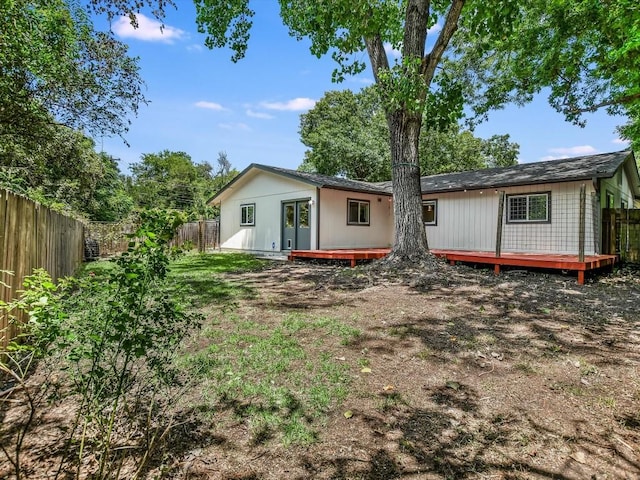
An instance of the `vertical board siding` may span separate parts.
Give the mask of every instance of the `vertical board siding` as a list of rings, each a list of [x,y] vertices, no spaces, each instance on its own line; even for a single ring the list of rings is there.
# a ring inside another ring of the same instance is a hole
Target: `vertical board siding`
[[[547,223],[506,223],[508,209],[506,203],[504,207],[501,251],[506,252],[550,253],[577,254],[579,241],[579,189],[582,182],[568,182],[564,183],[532,185],[516,187],[500,188],[506,195],[551,192],[551,221]],[[498,189],[485,189],[468,191],[424,195],[423,200],[438,200],[437,225],[425,226],[430,248],[475,251],[494,251],[496,246],[497,216],[499,205]],[[588,184],[585,222],[585,254],[598,254],[599,240],[599,210],[595,191],[592,185]]]
[[[22,196],[16,195],[5,190],[0,190],[0,280],[8,286],[0,285],[0,301],[9,302],[17,296],[25,277],[29,275],[37,268],[45,268],[54,280],[73,274],[82,261],[83,255],[83,225],[80,221],[55,212]],[[0,319],[0,344],[5,345],[16,333],[15,324],[11,323],[8,316],[2,312]],[[24,320],[18,316],[17,321]]]

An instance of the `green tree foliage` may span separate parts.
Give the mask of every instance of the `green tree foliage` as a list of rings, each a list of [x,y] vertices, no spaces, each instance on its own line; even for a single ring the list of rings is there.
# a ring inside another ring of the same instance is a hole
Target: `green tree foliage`
[[[15,191],[56,209],[84,216],[92,220],[107,221],[114,221],[125,217],[132,208],[132,201],[126,192],[123,178],[114,159],[104,154],[96,152],[94,141],[79,132],[54,124],[46,126],[47,140],[41,143],[25,144],[16,141],[10,142],[11,136],[0,144],[0,186]]]
[[[1,0],[0,6],[0,143],[12,142],[31,147],[48,139],[50,124],[56,123],[94,135],[123,135],[129,126],[129,114],[135,114],[140,104],[145,102],[137,59],[128,56],[126,45],[114,39],[112,32],[96,32],[86,10],[74,1],[60,0]]]
[[[143,154],[141,162],[130,165],[132,174],[130,192],[137,206],[141,208],[151,208],[156,207],[177,209],[191,214],[196,217],[212,215],[205,203],[214,193],[235,176],[239,172],[232,168],[224,152],[219,153],[217,172],[208,162],[198,164],[194,163],[189,155],[183,152],[175,152],[166,150],[155,154]]]
[[[611,2],[592,0],[534,0],[527,3],[527,8],[521,8],[516,19],[502,35],[479,35],[478,26],[462,21],[460,33],[455,42],[455,53],[447,66],[465,91],[465,96],[480,119],[484,118],[489,110],[506,101],[525,102],[548,86],[549,103],[569,121],[584,126],[584,113],[605,109],[609,114],[627,116],[628,122],[619,128],[622,135],[633,142],[635,149],[640,146],[640,10],[635,0],[618,0]]]
[[[485,168],[502,167],[516,165],[519,152],[519,144],[509,141],[509,135],[495,135],[486,140],[475,136],[468,130],[461,131],[457,124],[444,131],[440,131],[433,129],[422,131],[419,152],[421,171],[425,175],[477,170]]]
[[[300,170],[330,175],[340,175],[348,178],[372,182],[390,180],[390,160],[389,133],[382,105],[375,89],[367,88],[356,94],[348,90],[327,92],[316,104],[313,109],[301,116],[300,127],[301,140],[308,148]],[[509,135],[496,135],[486,140],[476,137],[469,131],[462,131],[455,122],[442,130],[422,128],[419,147],[420,168],[423,175],[473,170],[491,167],[516,165],[520,146],[509,141]]]
[[[306,151],[301,170],[322,173],[328,175],[340,175],[352,179],[372,182],[390,180],[390,153],[388,139],[388,130],[382,106],[373,90],[369,88],[355,94],[349,90],[327,92],[308,113],[301,115],[300,132],[302,142],[310,149]]]

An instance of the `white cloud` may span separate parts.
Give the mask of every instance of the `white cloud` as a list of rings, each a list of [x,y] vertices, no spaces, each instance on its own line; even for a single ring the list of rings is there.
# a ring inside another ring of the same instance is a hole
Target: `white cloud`
[[[203,50],[204,48],[202,45],[198,44],[193,44],[186,47],[187,51],[194,52],[199,52]]]
[[[370,85],[374,83],[374,81],[372,78],[364,77],[349,77],[347,81],[353,83],[364,85]]]
[[[219,122],[218,127],[227,130],[236,130],[249,131],[251,130],[249,126],[247,124],[243,123],[220,123]]]
[[[599,151],[593,147],[589,145],[579,145],[581,146],[566,147],[552,148],[548,151],[553,154],[564,155],[585,155],[594,154]]]
[[[589,145],[581,145],[579,146],[550,148],[548,151],[553,155],[548,155],[541,158],[540,157],[540,161],[544,161],[561,159],[570,158],[576,156],[589,155],[593,154],[598,153],[597,149]]]
[[[199,108],[208,109],[216,111],[224,111],[228,110],[218,103],[206,101],[199,101],[195,103],[195,106]]]
[[[612,143],[619,145],[627,146],[629,145],[629,141],[625,139],[617,138],[616,138],[612,140]]]
[[[265,112],[256,112],[250,109],[246,109],[246,115],[253,118],[264,119],[272,119],[275,117]]]
[[[284,102],[262,102],[261,105],[262,107],[270,110],[289,111],[302,111],[311,109],[315,105],[316,101],[312,99],[308,98],[297,98]]]
[[[429,34],[433,34],[438,32],[442,30],[442,26],[438,23],[437,23],[428,29],[427,33]]]
[[[399,49],[394,49],[392,45],[388,43],[384,43],[384,49],[387,54],[387,55],[391,55],[392,57],[399,58],[401,57],[401,53]]]
[[[131,24],[130,18],[125,16],[119,17],[112,27],[115,34],[123,38],[132,38],[144,41],[171,43],[184,37],[185,33],[183,30],[163,24],[153,19],[147,17],[142,14],[137,14],[136,18],[138,26],[135,29]]]

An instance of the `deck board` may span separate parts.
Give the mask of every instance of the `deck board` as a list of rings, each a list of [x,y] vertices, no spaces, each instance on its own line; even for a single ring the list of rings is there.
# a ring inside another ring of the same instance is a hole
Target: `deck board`
[[[515,253],[502,253],[500,257],[496,257],[494,252],[432,249],[433,254],[453,264],[457,262],[493,265],[495,273],[499,274],[501,266],[512,266],[528,268],[538,268],[574,271],[578,273],[578,284],[584,284],[585,272],[615,265],[618,256],[612,255],[589,255],[584,257],[584,261],[580,262],[577,255],[561,254]],[[369,260],[382,258],[390,252],[390,248],[372,248],[370,249],[345,249],[323,250],[292,250],[288,256],[289,260],[305,258],[322,259],[333,259],[349,261],[351,266],[355,267],[357,260]]]

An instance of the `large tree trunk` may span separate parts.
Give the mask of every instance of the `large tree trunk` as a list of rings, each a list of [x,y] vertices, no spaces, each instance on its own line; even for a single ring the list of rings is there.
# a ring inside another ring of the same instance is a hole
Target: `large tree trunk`
[[[391,256],[398,260],[406,260],[415,261],[424,258],[428,251],[428,246],[425,228],[422,219],[422,209],[418,145],[421,123],[420,115],[412,114],[402,111],[398,111],[388,115],[391,145],[392,179],[395,237]]]
[[[387,258],[391,261],[416,263],[430,258],[425,228],[423,223],[418,146],[420,131],[422,123],[422,108],[417,108],[415,104],[424,103],[437,66],[453,34],[456,30],[459,17],[466,0],[452,0],[443,26],[430,53],[425,56],[425,45],[429,23],[430,7],[430,0],[407,0],[402,51],[405,81],[415,81],[417,96],[408,98],[402,90],[394,91],[389,82],[381,81],[381,74],[390,72],[389,62],[380,33],[365,36],[364,40],[377,84],[383,84],[387,89],[382,91],[383,98],[394,100],[389,103],[402,105],[391,111],[387,111],[387,122],[390,130],[395,236],[392,252]],[[412,69],[412,64],[415,59],[420,65],[421,86]]]

